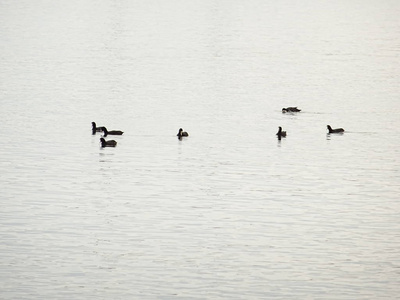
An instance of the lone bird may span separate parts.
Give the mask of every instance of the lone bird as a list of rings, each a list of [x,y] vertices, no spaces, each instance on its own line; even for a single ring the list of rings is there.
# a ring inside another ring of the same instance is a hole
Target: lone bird
[[[100,138],[101,143],[101,147],[115,147],[117,144],[118,143],[114,140],[110,140],[106,141],[104,138]]]
[[[345,130],[342,128],[341,128],[331,129],[333,128],[329,125],[327,125],[327,130],[328,128],[329,133],[343,133]]]
[[[282,113],[293,112],[299,112],[302,110],[297,108],[298,107],[288,107],[286,108],[282,108]]]
[[[186,137],[190,135],[186,132],[182,130],[184,129],[180,128],[177,135],[180,140],[182,137]]]
[[[282,138],[280,137],[286,137],[286,131],[282,131],[282,127],[279,126],[279,129],[277,133],[275,134],[277,135],[279,140]]]
[[[106,127],[102,127],[102,130],[104,134],[104,138],[105,137],[108,135],[122,135],[123,133],[122,131],[116,130],[108,131]]]
[[[96,127],[96,123],[94,122],[92,122],[92,134],[96,134],[96,132],[100,132],[102,131],[102,127]]]

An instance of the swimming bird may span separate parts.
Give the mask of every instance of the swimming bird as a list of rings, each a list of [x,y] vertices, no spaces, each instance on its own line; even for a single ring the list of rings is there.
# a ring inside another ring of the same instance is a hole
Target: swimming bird
[[[342,128],[340,128],[332,129],[330,125],[327,125],[327,129],[329,130],[329,133],[343,133],[345,130]]]
[[[106,141],[104,138],[100,138],[101,143],[102,147],[115,147],[117,144],[118,143],[114,140],[110,140]]]
[[[104,138],[105,137],[108,135],[122,135],[123,133],[122,131],[116,130],[108,131],[106,127],[102,127],[102,130],[104,134]]]
[[[102,131],[102,127],[96,127],[96,123],[94,122],[92,122],[92,134],[95,134],[96,132],[100,132]]]
[[[182,137],[186,137],[190,135],[186,132],[182,130],[184,129],[180,128],[178,133],[177,135],[180,140]]]
[[[282,127],[279,126],[279,129],[277,133],[276,134],[278,137],[278,139],[281,139],[281,137],[286,137],[286,131],[282,131]]]
[[[302,110],[297,108],[298,107],[288,107],[286,108],[282,108],[282,113],[291,112],[299,112]]]

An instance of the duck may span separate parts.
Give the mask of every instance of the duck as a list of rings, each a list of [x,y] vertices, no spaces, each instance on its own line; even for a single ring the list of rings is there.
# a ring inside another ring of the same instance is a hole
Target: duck
[[[331,129],[333,128],[329,125],[327,125],[327,130],[328,128],[329,133],[343,133],[345,130],[342,128],[341,128]]]
[[[114,140],[110,140],[106,141],[104,138],[100,138],[101,146],[104,147],[115,147],[117,144],[118,143]]]
[[[299,112],[302,110],[297,108],[298,107],[288,107],[286,108],[282,108],[282,113],[293,112]]]
[[[177,135],[180,140],[182,137],[186,137],[190,135],[186,132],[182,130],[184,129],[180,128]]]
[[[122,135],[123,133],[122,131],[116,130],[108,131],[106,127],[101,127],[104,134],[104,138],[105,137],[108,135]]]
[[[102,127],[96,127],[96,123],[94,122],[92,122],[92,133],[95,134],[96,132],[100,132],[102,131]]]
[[[286,137],[286,131],[282,131],[282,127],[279,126],[279,129],[277,133],[276,134],[278,137],[278,139],[281,139],[281,137]]]

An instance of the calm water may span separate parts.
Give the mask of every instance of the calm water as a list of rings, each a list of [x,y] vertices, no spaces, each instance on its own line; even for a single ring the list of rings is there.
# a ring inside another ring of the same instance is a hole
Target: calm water
[[[259,0],[149,1],[83,0],[54,1],[0,0],[0,116],[1,122],[0,299],[399,299],[400,291],[400,100],[400,2],[387,0],[347,1],[271,1]],[[123,136],[112,137],[119,143],[116,148],[100,149],[100,133],[91,136],[91,121],[125,132]],[[328,136],[326,124],[345,128],[345,134]],[[281,107],[297,106],[304,110],[298,114],[281,114]],[[278,141],[275,135],[280,125],[288,132],[287,138]],[[191,135],[181,141],[175,137],[180,126]]]

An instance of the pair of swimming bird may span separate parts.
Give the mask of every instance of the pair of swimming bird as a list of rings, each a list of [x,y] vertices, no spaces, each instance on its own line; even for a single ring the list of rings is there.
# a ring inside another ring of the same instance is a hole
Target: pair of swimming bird
[[[327,128],[329,132],[329,134],[332,133],[343,133],[344,131],[344,129],[343,128],[339,128],[333,129],[332,128],[330,125],[327,125]],[[283,132],[282,127],[279,126],[279,129],[277,133],[275,134],[279,137],[277,138],[280,139],[283,137],[286,137],[286,131],[284,131]]]
[[[106,135],[122,135],[123,133],[122,131],[118,130],[114,130],[108,131],[106,127],[102,126],[103,127],[97,127],[95,122],[92,122],[92,134],[96,134],[96,132],[103,132],[103,136],[106,137],[108,136]],[[109,140],[107,141],[102,137],[100,140],[102,147],[115,147],[117,144],[118,143],[114,140]]]

